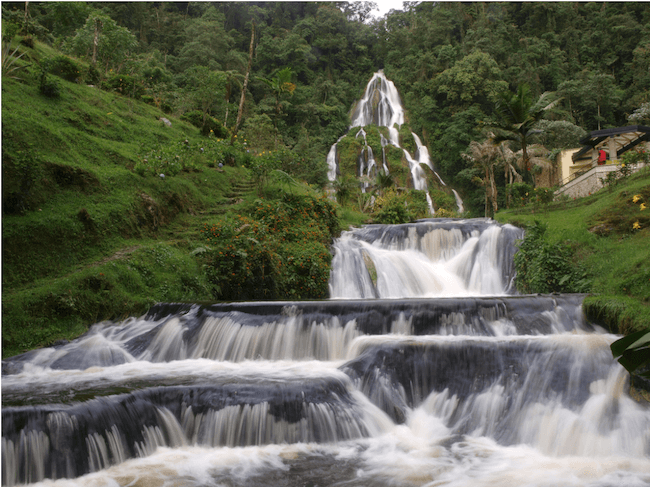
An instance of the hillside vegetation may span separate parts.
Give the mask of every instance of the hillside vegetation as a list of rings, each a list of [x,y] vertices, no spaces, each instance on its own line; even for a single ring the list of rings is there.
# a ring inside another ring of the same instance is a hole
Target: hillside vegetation
[[[200,129],[145,103],[117,94],[55,77],[59,96],[52,98],[40,92],[38,71],[27,69],[21,79],[3,78],[2,93],[3,258],[2,341],[3,356],[9,356],[62,339],[75,338],[96,321],[142,314],[156,301],[200,301],[220,299],[309,299],[326,297],[330,255],[327,248],[333,236],[340,231],[338,211],[346,218],[346,225],[365,217],[342,211],[319,190],[297,181],[279,169],[296,163],[292,156],[280,153],[276,156],[249,146],[244,136],[230,140],[202,135]],[[38,44],[28,53],[34,61],[47,54],[48,48]],[[276,173],[259,174],[259,167],[277,167]]]
[[[627,334],[639,330],[650,330],[650,207],[650,166],[637,173],[618,180],[618,184],[606,187],[589,197],[540,205],[531,204],[522,209],[499,211],[494,219],[530,229],[526,235],[536,236],[532,246],[519,255],[530,261],[527,276],[518,276],[520,288],[527,292],[590,292],[584,303],[584,311],[590,320],[603,326],[615,333]]]
[[[536,126],[527,143],[538,145],[532,173],[542,170],[560,149],[577,147],[579,139],[589,131],[650,121],[650,10],[645,2],[406,2],[403,10],[395,10],[381,18],[372,17],[372,2],[4,2],[2,8],[4,39],[17,35],[25,45],[38,42],[58,49],[39,61],[37,68],[141,100],[177,117],[184,115],[200,120],[204,131],[223,126],[230,130],[245,130],[250,143],[267,150],[289,149],[304,164],[301,173],[310,184],[326,184],[325,172],[319,170],[330,148],[349,127],[349,111],[373,73],[380,69],[394,82],[408,113],[406,123],[427,147],[438,174],[462,195],[465,208],[475,215],[483,215],[485,184],[484,171],[465,155],[471,142],[486,140],[485,127],[499,120],[497,107],[504,93],[527,85],[531,99],[556,100]],[[498,188],[512,182],[505,171],[496,171],[492,178]],[[504,208],[508,193],[499,190],[495,203]],[[243,93],[241,125],[236,127]],[[533,182],[526,168],[523,182]],[[357,192],[349,198],[357,203]]]
[[[576,146],[586,131],[650,121],[650,11],[644,3],[624,2],[489,3],[406,2],[405,9],[373,20],[368,2],[6,2],[2,4],[2,106],[3,356],[7,356],[82,334],[90,323],[142,313],[155,301],[322,298],[326,295],[330,240],[343,228],[369,221],[396,223],[428,215],[422,192],[413,191],[399,151],[390,147],[391,179],[379,173],[370,192],[362,192],[355,168],[360,149],[352,134],[341,141],[342,174],[335,183],[338,203],[327,198],[327,152],[350,126],[350,110],[374,72],[382,68],[398,89],[408,116],[399,137],[410,151],[410,130],[420,135],[447,187],[459,190],[468,216],[480,216],[540,184],[539,173],[551,174],[553,155],[563,148]],[[619,330],[644,326],[648,292],[643,241],[649,226],[643,219],[638,230],[620,227],[595,235],[586,229],[623,221],[619,213],[636,209],[619,187],[584,201],[610,201],[597,212],[576,202],[576,214],[503,212],[497,217],[522,223],[548,218],[547,242],[561,244],[586,269],[561,281],[600,295],[587,300],[589,314]],[[500,118],[503,99],[514,103],[519,92],[529,109],[553,100],[530,126],[530,159],[518,154],[523,142],[509,139],[498,147],[503,160],[492,156],[496,147],[485,128],[513,126]],[[434,205],[452,215],[456,200],[432,183]],[[367,128],[369,145],[379,151],[379,128]],[[522,180],[507,181],[518,169]],[[643,185],[641,175],[628,182]],[[635,191],[649,199],[641,185]]]

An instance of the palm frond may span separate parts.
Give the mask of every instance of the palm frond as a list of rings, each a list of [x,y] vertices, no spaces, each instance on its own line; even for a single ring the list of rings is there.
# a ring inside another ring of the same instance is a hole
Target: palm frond
[[[17,46],[12,50],[11,41],[6,42],[4,38],[2,40],[3,47],[2,48],[2,57],[1,61],[2,69],[2,76],[6,76],[17,80],[21,80],[23,79],[13,74],[19,71],[27,68],[30,64],[23,65],[17,66],[19,65],[14,66],[15,63],[23,57],[26,53],[24,52],[17,55],[19,51],[19,46]]]

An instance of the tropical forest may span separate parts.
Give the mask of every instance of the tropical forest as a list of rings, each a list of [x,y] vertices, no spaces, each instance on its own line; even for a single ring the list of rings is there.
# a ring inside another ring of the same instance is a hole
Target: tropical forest
[[[386,13],[373,1],[94,2],[2,2],[2,396],[0,486],[373,487],[609,487],[650,485],[650,4],[646,2],[491,2],[405,1]]]
[[[630,213],[650,199],[647,172],[623,177],[606,191],[581,200],[553,201],[558,155],[595,130],[650,123],[650,8],[643,2],[408,2],[380,17],[373,2],[2,2],[2,348],[4,357],[79,336],[93,323],[144,313],[155,302],[191,302],[328,299],[332,240],[349,228],[371,223],[398,224],[420,219],[488,217],[536,230],[520,255],[539,259],[529,272],[553,266],[554,279],[518,273],[521,292],[590,292],[591,316],[620,333],[641,329],[650,324],[650,270],[648,266],[648,212]],[[426,200],[397,147],[386,147],[387,169],[368,176],[359,171],[359,155],[368,145],[377,158],[389,128],[352,125],[356,106],[376,72],[394,84],[406,115],[397,127],[400,146],[413,153],[423,146],[429,153],[431,170],[426,174],[431,202]],[[621,242],[624,256],[603,270],[602,253]],[[602,238],[586,230],[606,220],[615,229]],[[338,144],[335,175],[327,162],[332,145]]]

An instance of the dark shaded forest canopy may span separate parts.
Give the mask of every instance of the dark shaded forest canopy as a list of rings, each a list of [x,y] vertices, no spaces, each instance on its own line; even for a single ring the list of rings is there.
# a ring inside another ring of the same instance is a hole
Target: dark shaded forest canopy
[[[636,123],[646,123],[650,89],[650,9],[646,2],[405,2],[405,9],[380,18],[369,17],[368,3],[362,2],[2,2],[3,36],[22,35],[48,44],[91,66],[74,80],[108,88],[155,105],[176,116],[197,120],[207,129],[231,133],[234,128],[247,69],[251,32],[254,28],[252,66],[243,107],[241,131],[255,150],[291,150],[297,162],[294,174],[317,186],[327,183],[325,159],[329,148],[348,129],[350,110],[374,72],[382,68],[398,89],[408,114],[408,123],[428,147],[434,164],[447,183],[459,190],[473,214],[482,214],[485,189],[476,183],[480,171],[464,154],[472,142],[485,139],[484,126],[498,121],[495,107],[504,89],[514,93],[520,85],[526,84],[534,101],[549,91],[560,101],[544,114],[537,140],[548,152],[578,145],[579,136],[587,131],[630,124],[627,118],[637,111]],[[505,184],[503,173],[496,175],[498,185]]]

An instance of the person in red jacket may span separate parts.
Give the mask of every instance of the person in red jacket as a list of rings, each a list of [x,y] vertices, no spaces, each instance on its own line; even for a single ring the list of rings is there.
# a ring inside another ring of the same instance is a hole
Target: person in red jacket
[[[606,160],[606,153],[602,148],[599,150],[598,165],[602,165],[605,164]]]

